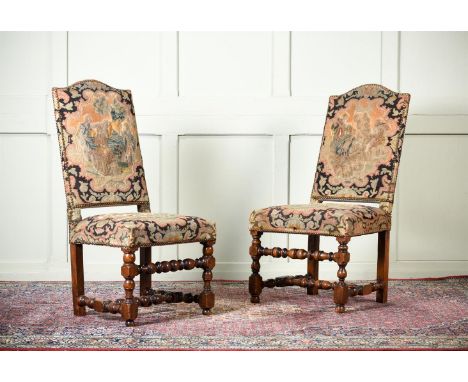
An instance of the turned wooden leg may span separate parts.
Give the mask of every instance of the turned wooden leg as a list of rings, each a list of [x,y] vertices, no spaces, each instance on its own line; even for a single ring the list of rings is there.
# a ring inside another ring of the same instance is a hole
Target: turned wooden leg
[[[135,253],[136,248],[121,248],[124,253],[123,258],[124,263],[121,268],[121,273],[125,280],[123,284],[125,292],[125,299],[121,306],[121,313],[122,317],[126,322],[126,326],[135,326],[134,321],[138,314],[138,304],[136,300],[133,295],[133,291],[135,287],[134,277],[139,274],[139,270],[135,263]]]
[[[387,303],[388,285],[389,257],[389,253],[390,231],[383,231],[378,233],[378,250],[377,273],[377,282],[382,283],[384,288],[377,290],[376,295],[376,301],[380,303]]]
[[[262,236],[262,232],[254,231],[250,231],[253,239],[249,251],[249,253],[252,259],[252,266],[251,264],[252,273],[249,279],[249,292],[251,296],[251,303],[259,303],[260,299],[259,297],[262,291],[263,283],[262,278],[259,273],[260,269],[260,258],[259,249],[261,245],[260,237]]]
[[[151,274],[149,273],[141,273],[140,276],[140,296],[144,296],[148,294],[148,290],[151,289]],[[140,250],[140,266],[142,267],[147,265],[151,263],[151,247],[141,247]]]
[[[212,270],[215,265],[215,259],[213,256],[213,247],[214,241],[207,241],[209,242],[202,243],[203,247],[203,273],[202,277],[204,282],[203,290],[199,297],[199,304],[202,309],[202,313],[205,315],[211,314],[211,308],[213,308],[215,301],[215,296],[211,289],[212,274]]]
[[[345,305],[348,299],[348,285],[344,282],[347,275],[346,266],[350,259],[350,255],[348,251],[348,242],[350,241],[350,237],[337,237],[337,241],[339,242],[338,252],[334,254],[334,261],[338,264],[339,268],[337,274],[339,282],[335,284],[334,289],[334,301],[336,306],[334,310],[338,313],[345,313]]]
[[[307,261],[307,279],[318,280],[319,278],[319,261],[313,259],[309,257]],[[320,236],[316,235],[308,235],[308,251],[311,252],[319,250]],[[307,295],[318,295],[318,288],[315,286],[311,287],[307,287]]]
[[[84,282],[83,259],[83,246],[80,244],[70,244],[71,264],[72,287],[72,291],[73,307],[74,315],[81,316],[86,315],[86,310],[85,306],[79,306],[79,296],[84,295]]]

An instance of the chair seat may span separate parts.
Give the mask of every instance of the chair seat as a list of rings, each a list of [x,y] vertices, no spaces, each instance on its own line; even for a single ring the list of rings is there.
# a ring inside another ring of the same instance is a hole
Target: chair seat
[[[170,214],[134,213],[116,213],[91,216],[80,221],[70,231],[70,243],[100,245],[120,247],[144,247],[182,243],[211,241],[216,239],[216,228],[214,223],[198,217]]]
[[[356,236],[389,230],[391,226],[391,215],[379,208],[363,205],[346,204],[336,203],[313,203],[315,204],[295,205],[286,205],[270,207],[253,211],[250,216],[250,230],[269,232],[297,233],[304,234],[312,234],[330,236]]]

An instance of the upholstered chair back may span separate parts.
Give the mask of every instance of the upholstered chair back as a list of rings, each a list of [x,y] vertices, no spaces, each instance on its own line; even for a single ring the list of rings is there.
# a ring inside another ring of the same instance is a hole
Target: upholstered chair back
[[[79,81],[65,88],[53,88],[53,97],[67,203],[69,224],[73,224],[81,219],[81,208],[121,205],[137,205],[140,211],[149,211],[149,200],[140,149],[131,91],[116,89],[95,80]]]
[[[326,120],[311,198],[313,202],[325,200],[338,200],[376,202],[390,214],[392,208],[408,110],[410,94],[396,93],[380,85],[371,84],[361,86],[341,95],[330,97]]]

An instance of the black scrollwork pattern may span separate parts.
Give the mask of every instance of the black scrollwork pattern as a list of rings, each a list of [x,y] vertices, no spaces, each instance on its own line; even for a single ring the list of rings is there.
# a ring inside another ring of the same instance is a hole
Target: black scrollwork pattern
[[[68,208],[72,209],[96,205],[127,204],[145,204],[149,202],[136,126],[134,109],[130,91],[117,89],[95,80],[80,81],[66,88],[53,88],[53,94],[56,120]]]
[[[212,241],[216,241],[216,229],[214,223],[201,218],[191,216],[168,214],[134,213],[117,213],[113,214],[97,215],[86,218],[77,223],[70,232],[70,242],[77,244],[86,244],[122,247],[140,247],[181,243]]]
[[[312,195],[312,200],[372,200],[386,204],[387,211],[391,211],[393,200],[410,98],[409,94],[394,92],[380,85],[363,85],[342,95],[329,97],[330,99]]]

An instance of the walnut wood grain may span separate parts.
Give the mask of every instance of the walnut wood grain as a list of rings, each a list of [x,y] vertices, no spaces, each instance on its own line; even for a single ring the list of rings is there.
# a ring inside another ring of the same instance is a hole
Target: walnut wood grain
[[[151,273],[141,272],[140,270],[140,296],[146,295],[151,288],[151,284],[152,278]],[[151,247],[141,247],[140,250],[140,269],[144,268],[151,264],[152,256]]]
[[[72,289],[72,293],[73,307],[74,315],[81,316],[86,315],[86,310],[84,306],[79,304],[79,297],[84,294],[84,281],[83,258],[83,246],[79,244],[70,244],[70,257],[71,267]]]
[[[146,295],[134,298],[135,303],[140,307],[147,307],[154,305],[165,303],[199,303],[199,295],[190,293],[177,292],[149,289]],[[101,313],[106,313],[106,312],[114,314],[121,313],[121,307],[125,301],[124,299],[117,299],[113,301],[109,300],[104,301],[83,295],[81,295],[78,300],[81,307],[87,307]]]
[[[326,261],[324,260],[333,261],[334,252],[327,252],[321,251],[317,249],[312,251],[301,249],[291,249],[276,247],[272,248],[268,248],[259,246],[257,251],[259,256],[270,256],[276,258],[282,258],[301,259],[299,260],[307,259],[311,259],[315,261]]]
[[[350,241],[350,237],[344,236],[346,237],[337,237],[337,241],[339,242],[338,252],[334,256],[334,261],[338,264],[339,268],[337,272],[339,282],[335,284],[334,293],[335,311],[338,313],[345,313],[345,305],[348,299],[348,287],[345,281],[347,275],[346,266],[350,259],[350,255],[348,251],[348,242]]]
[[[377,281],[382,284],[382,288],[377,291],[376,296],[376,301],[380,303],[386,303],[388,294],[388,283],[389,261],[389,253],[390,231],[383,231],[378,233],[378,249],[377,272]]]
[[[101,313],[110,312],[108,313],[116,314],[121,312],[121,306],[124,300],[122,299],[118,299],[114,301],[109,300],[103,301],[95,298],[91,298],[84,295],[79,296],[79,302],[80,306],[86,306],[89,308]]]
[[[377,292],[383,288],[382,284],[378,282],[372,282],[364,285],[360,285],[348,284],[348,294],[351,298],[358,295],[363,296],[363,295],[367,295],[376,291],[378,291]]]
[[[317,294],[320,289],[333,290],[336,313],[343,313],[349,297],[362,296],[377,292],[377,301],[386,303],[386,296],[388,285],[388,253],[389,231],[379,233],[379,257],[377,269],[377,280],[363,285],[349,284],[345,282],[347,275],[346,267],[351,258],[348,249],[349,237],[338,237],[339,246],[337,252],[326,252],[319,250],[319,236],[309,236],[308,249],[289,249],[277,247],[271,248],[262,247],[260,242],[261,232],[252,231],[252,242],[249,252],[252,258],[252,273],[249,279],[249,292],[253,303],[259,302],[259,297],[263,288],[269,288],[295,286],[306,288],[309,294]],[[277,258],[308,259],[307,275],[286,276],[263,280],[259,274],[261,256],[271,256]],[[326,260],[337,262],[339,268],[337,272],[338,282],[332,282],[318,279],[318,262]]]
[[[183,260],[178,260],[164,261],[152,263],[150,262],[145,265],[140,265],[140,270],[141,274],[148,274],[173,272],[185,270],[191,270],[195,268],[205,268],[205,260],[202,256],[202,258],[192,259],[188,258]]]
[[[307,276],[310,280],[314,280],[314,281],[319,279],[319,261],[312,256],[307,256]],[[316,235],[308,235],[308,252],[311,253],[319,252],[320,242],[320,236]],[[315,285],[311,287],[309,285],[307,288],[307,295],[318,295],[318,289]]]
[[[262,232],[255,231],[251,231],[252,241],[249,251],[252,261],[251,267],[252,273],[249,279],[249,292],[251,296],[250,301],[253,303],[260,303],[260,295],[262,291],[262,278],[259,273],[260,269],[260,259],[262,255],[260,253],[261,247],[261,243],[260,239],[262,235]]]
[[[133,295],[133,291],[135,287],[134,277],[139,274],[139,270],[135,263],[135,253],[136,248],[122,248],[123,253],[123,259],[124,263],[121,268],[121,273],[125,280],[123,284],[125,292],[125,299],[120,307],[120,312],[127,326],[135,326],[134,320],[138,317],[138,301]]]
[[[150,289],[147,295],[139,298],[139,302],[140,306],[146,307],[151,305],[155,305],[163,303],[199,303],[200,299],[200,295],[196,294],[188,293],[167,291],[161,290],[156,290]]]
[[[272,279],[268,279],[262,282],[262,287],[265,288],[296,286],[307,288],[325,289],[326,290],[334,288],[334,283],[329,281],[321,280],[313,280],[308,277],[308,275],[298,275],[296,276],[287,276],[279,277]]]
[[[205,315],[211,314],[211,310],[214,306],[215,302],[215,296],[211,289],[211,282],[213,277],[212,270],[215,265],[215,259],[213,256],[213,241],[207,241],[209,242],[202,243],[203,247],[203,258],[202,256],[203,272],[202,276],[204,284],[203,290],[199,296],[199,305],[202,309],[202,313]]]
[[[125,280],[123,284],[125,299],[109,300],[102,300],[84,295],[83,252],[83,245],[70,244],[71,262],[73,307],[75,315],[86,315],[86,307],[100,313],[120,314],[125,321],[126,326],[134,326],[139,307],[144,307],[164,303],[197,303],[202,309],[203,314],[210,314],[215,302],[215,295],[211,288],[211,283],[213,276],[212,271],[216,263],[213,253],[214,240],[203,243],[203,256],[198,259],[191,259],[164,261],[151,263],[151,248],[140,248],[140,265],[135,265],[135,253],[138,248],[122,248],[123,254],[123,264],[121,268],[121,273]],[[203,268],[203,291],[199,294],[165,291],[160,290],[156,291],[151,288],[151,275],[154,273],[173,272],[181,270],[190,270],[196,268]],[[134,296],[135,283],[134,278],[140,275],[140,297]]]

